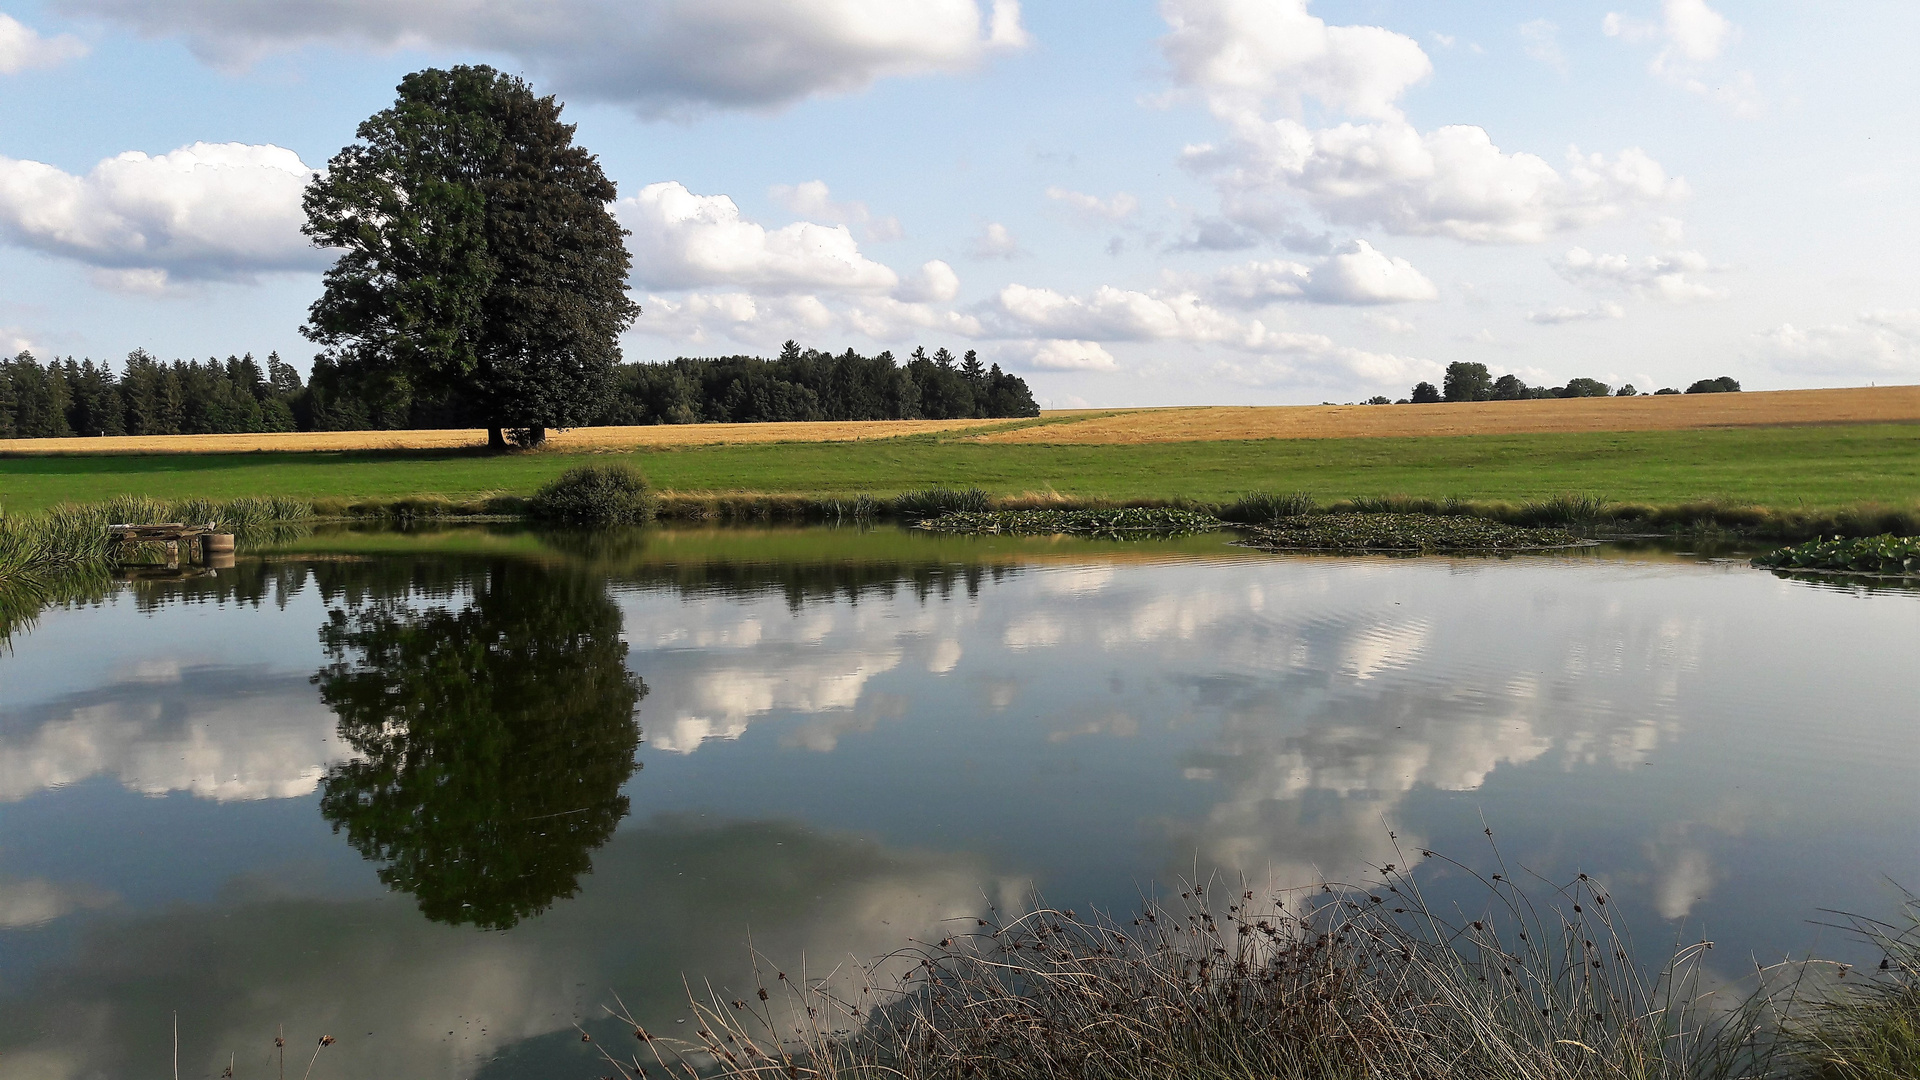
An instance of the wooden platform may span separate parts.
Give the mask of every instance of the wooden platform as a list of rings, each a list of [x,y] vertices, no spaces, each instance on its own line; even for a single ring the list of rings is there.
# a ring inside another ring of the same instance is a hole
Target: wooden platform
[[[230,555],[233,549],[233,534],[216,532],[216,523],[210,522],[203,525],[191,525],[180,523],[161,523],[109,526],[109,545],[117,562],[132,545],[153,544],[165,546],[168,568],[178,568],[183,544],[193,562],[208,563],[222,553]]]

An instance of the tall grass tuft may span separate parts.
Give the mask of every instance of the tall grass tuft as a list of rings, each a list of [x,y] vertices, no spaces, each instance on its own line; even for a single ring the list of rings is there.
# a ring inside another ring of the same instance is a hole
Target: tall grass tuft
[[[1920,1077],[1920,898],[1909,892],[1904,894],[1899,924],[1850,915],[1846,928],[1875,947],[1883,956],[1878,968],[1853,979],[1840,978],[1831,994],[1814,1004],[1803,1018],[1787,1026],[1786,1044],[1793,1057],[1804,1064],[1807,1080],[1885,1080]]]
[[[911,520],[920,520],[938,517],[950,513],[978,513],[987,511],[991,501],[988,493],[980,488],[957,489],[935,487],[899,494],[891,501],[894,515]]]
[[[1514,524],[1556,526],[1570,526],[1591,525],[1611,517],[1607,503],[1598,497],[1583,493],[1566,493],[1539,500],[1524,501],[1515,516]]]
[[[657,502],[644,477],[636,469],[624,464],[589,464],[573,467],[540,489],[527,504],[529,515],[537,520],[590,525],[636,525],[652,521],[657,511]]]
[[[1296,491],[1291,493],[1251,492],[1219,509],[1217,516],[1222,520],[1239,524],[1266,524],[1289,518],[1312,514],[1318,509],[1318,502],[1310,492]]]

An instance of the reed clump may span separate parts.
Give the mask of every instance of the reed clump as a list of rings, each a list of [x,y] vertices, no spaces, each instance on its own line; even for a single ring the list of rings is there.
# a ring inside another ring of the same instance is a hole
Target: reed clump
[[[916,941],[853,972],[817,980],[756,967],[758,985],[737,996],[717,987],[694,999],[694,1038],[661,1039],[618,1010],[637,1040],[637,1053],[602,1052],[621,1077],[721,1075],[736,1080],[973,1080],[1139,1080],[1150,1077],[1225,1077],[1273,1080],[1744,1080],[1797,1075],[1778,1035],[1776,998],[1757,993],[1728,1004],[1707,991],[1700,962],[1710,944],[1681,949],[1658,973],[1638,969],[1607,892],[1583,875],[1530,896],[1505,870],[1483,879],[1488,899],[1482,911],[1445,913],[1427,902],[1405,866],[1387,866],[1373,882],[1258,895],[1250,888],[1187,887],[1176,904],[1152,904],[1127,921],[1037,905],[1024,913],[965,919],[938,940]]]
[[[902,493],[892,500],[892,508],[895,515],[908,520],[923,520],[955,513],[982,513],[991,509],[992,499],[987,492],[977,487],[964,489],[935,487],[921,490]]]
[[[1047,535],[1071,534],[1108,538],[1190,535],[1222,528],[1223,522],[1209,514],[1168,507],[1128,507],[1098,510],[1037,509],[1029,510],[954,511],[918,522],[917,528],[940,532],[975,534]]]
[[[1302,516],[1316,512],[1320,508],[1316,499],[1310,492],[1296,491],[1287,493],[1265,492],[1250,492],[1234,502],[1220,507],[1216,512],[1220,520],[1240,524],[1267,524],[1284,519]]]

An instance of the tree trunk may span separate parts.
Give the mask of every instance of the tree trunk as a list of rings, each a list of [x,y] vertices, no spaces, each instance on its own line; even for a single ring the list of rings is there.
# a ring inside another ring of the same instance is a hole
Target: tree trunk
[[[539,449],[545,446],[547,435],[547,428],[543,425],[535,425],[528,428],[525,444],[527,449]]]
[[[497,452],[507,450],[507,444],[503,428],[496,426],[488,427],[488,441],[487,446],[488,450]]]

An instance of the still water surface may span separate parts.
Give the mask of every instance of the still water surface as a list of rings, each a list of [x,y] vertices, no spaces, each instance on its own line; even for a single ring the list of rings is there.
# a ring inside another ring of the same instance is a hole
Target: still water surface
[[[321,1033],[335,1036],[314,1076],[598,1076],[573,1024],[595,1028],[615,993],[652,1025],[684,1015],[680,977],[745,980],[748,942],[787,967],[879,954],[993,903],[1015,905],[1037,888],[1053,903],[1123,910],[1193,874],[1225,873],[1266,889],[1355,876],[1423,847],[1482,861],[1491,827],[1504,857],[1552,879],[1590,872],[1619,896],[1644,950],[1709,935],[1726,963],[1844,946],[1809,923],[1822,907],[1888,912],[1891,880],[1920,885],[1920,709],[1914,691],[1920,593],[1820,586],[1680,553],[1611,549],[1529,558],[1283,558],[1227,547],[1216,537],[1134,545],[824,530],[669,532],[574,538],[478,530],[321,535],[209,578],[123,587],[102,604],[47,612],[0,657],[0,1077],[159,1076],[179,1017],[182,1076],[263,1075],[276,1029],[305,1057]],[[1472,890],[1433,870],[1434,894],[1473,904]]]

